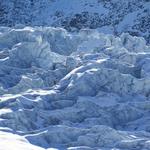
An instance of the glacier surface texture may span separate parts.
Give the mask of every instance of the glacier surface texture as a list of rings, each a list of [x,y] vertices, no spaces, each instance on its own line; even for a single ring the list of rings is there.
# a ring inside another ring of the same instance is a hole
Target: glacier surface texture
[[[71,150],[150,150],[150,48],[143,37],[139,37],[131,36],[127,33],[122,34],[118,37],[107,34],[103,34],[98,31],[89,29],[83,29],[76,33],[70,33],[64,29],[60,28],[44,27],[27,27],[19,28],[0,27],[0,150]]]

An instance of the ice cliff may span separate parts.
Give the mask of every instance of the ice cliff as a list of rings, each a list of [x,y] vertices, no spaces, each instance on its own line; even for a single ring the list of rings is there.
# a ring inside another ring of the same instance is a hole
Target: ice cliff
[[[127,32],[118,37],[107,34],[102,34],[96,30],[84,29],[77,33],[68,33],[65,29],[48,27],[32,27],[18,28],[0,27],[0,150],[8,150],[14,148],[14,150],[41,150],[48,149],[89,150],[150,150],[150,48],[146,43],[145,39],[141,37],[130,36]]]

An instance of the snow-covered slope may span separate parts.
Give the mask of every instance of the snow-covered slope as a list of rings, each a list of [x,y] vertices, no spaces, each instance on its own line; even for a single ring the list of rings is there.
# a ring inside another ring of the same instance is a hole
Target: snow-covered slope
[[[69,33],[65,30],[60,28],[44,27],[38,27],[34,28],[30,27],[14,29],[14,28],[1,27],[0,30],[0,150],[8,150],[8,145],[20,150],[24,149],[28,150],[37,149],[48,149],[52,148],[61,149],[95,150],[99,149],[106,150],[114,149],[121,150],[150,150],[150,55],[150,47],[146,45],[144,38],[133,37],[128,34],[123,34],[119,37],[115,37],[111,35],[102,34],[95,30],[82,30],[78,33]],[[10,145],[5,144],[9,141],[11,141]]]
[[[10,133],[8,133],[0,131],[0,149],[3,150],[17,150],[15,149],[22,150],[44,150],[44,149],[30,144],[26,139],[17,135]]]
[[[99,28],[101,32],[107,33],[111,33],[119,35],[123,32],[128,32],[132,35],[141,36],[145,37],[148,42],[150,42],[150,4],[149,0],[110,0],[112,1],[106,0],[21,0],[23,1],[17,0],[0,0],[0,25],[9,26],[13,26],[17,24],[20,24],[33,26],[37,25],[46,26],[53,26],[57,27],[60,26],[72,31],[83,28]]]

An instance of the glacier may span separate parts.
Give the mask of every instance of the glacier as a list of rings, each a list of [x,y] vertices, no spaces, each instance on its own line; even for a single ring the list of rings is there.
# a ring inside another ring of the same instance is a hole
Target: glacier
[[[65,149],[72,150],[149,150],[150,148],[150,54],[150,48],[143,37],[132,36],[127,33],[123,33],[119,37],[113,35],[101,33],[97,30],[87,29],[83,29],[78,32],[71,33],[62,28],[46,27],[20,27],[16,28],[6,27],[0,27],[0,150],[12,149],[17,150],[63,150]]]

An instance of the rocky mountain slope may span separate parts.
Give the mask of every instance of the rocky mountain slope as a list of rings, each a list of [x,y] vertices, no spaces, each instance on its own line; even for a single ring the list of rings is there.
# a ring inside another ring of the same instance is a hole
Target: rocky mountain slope
[[[95,30],[82,30],[78,33],[69,33],[64,29],[48,27],[39,27],[33,28],[29,27],[16,29],[12,28],[0,27],[0,150],[6,150],[14,148],[14,150],[43,150],[57,149],[62,150],[70,150],[74,149],[79,150],[108,150],[112,149],[123,150],[149,150],[150,148],[150,51],[150,47],[146,45],[144,38],[133,37],[125,33],[118,37],[111,35],[102,34]]]
[[[93,28],[91,29],[99,28],[100,31],[104,33],[111,33],[119,36],[123,32],[127,32],[135,36],[144,36],[148,43],[150,43],[150,4],[149,0],[26,0],[22,1],[18,0],[0,0],[0,25],[9,26],[13,26],[19,24],[34,26],[46,26],[63,27],[71,31],[84,28]]]

